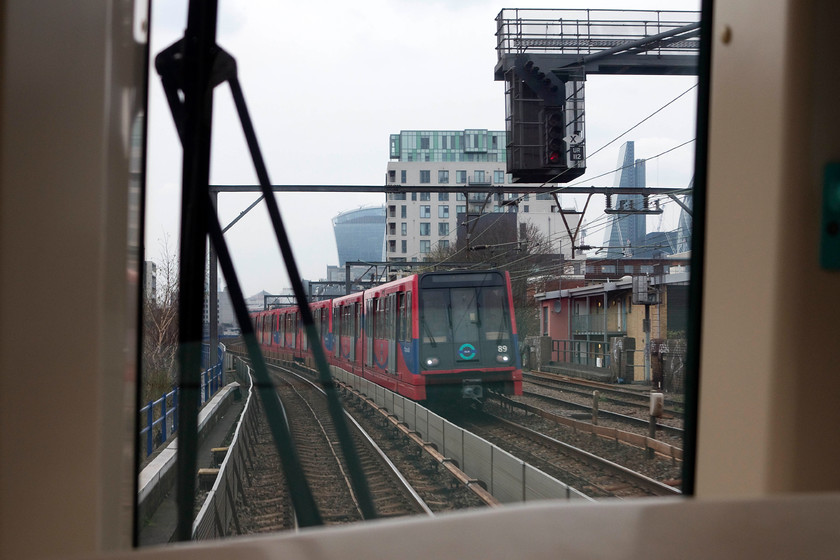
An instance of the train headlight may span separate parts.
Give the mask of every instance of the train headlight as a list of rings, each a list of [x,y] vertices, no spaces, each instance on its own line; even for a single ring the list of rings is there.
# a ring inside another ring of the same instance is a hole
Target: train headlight
[[[510,362],[510,357],[507,355],[497,355],[496,360],[498,363],[502,363],[505,364]]]
[[[438,365],[439,363],[439,359],[435,357],[429,357],[425,359],[425,365],[428,367],[433,367]]]

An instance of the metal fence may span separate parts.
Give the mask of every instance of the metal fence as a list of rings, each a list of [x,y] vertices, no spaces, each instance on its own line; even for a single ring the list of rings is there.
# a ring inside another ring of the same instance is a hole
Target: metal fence
[[[591,500],[579,491],[535,468],[489,442],[468,432],[417,403],[364,379],[338,368],[333,368],[334,377],[361,393],[392,413],[425,440],[435,445],[438,451],[455,462],[464,473],[485,483],[488,491],[503,504],[548,499]]]
[[[155,401],[151,401],[139,411],[141,422],[144,426],[140,431],[140,442],[145,439],[146,457],[152,454],[155,449],[166,442],[172,434],[176,432],[178,425],[178,405],[179,391],[176,386],[172,391],[165,393]],[[209,348],[205,345],[203,362],[206,368],[201,374],[200,404],[203,405],[211,399],[224,385],[224,366],[226,351],[224,345],[219,345],[217,362],[211,367],[206,367],[209,357]]]
[[[601,341],[552,339],[552,347],[551,362],[584,365],[596,367],[609,367],[611,362],[610,349],[610,343]]]
[[[214,482],[193,524],[193,540],[204,540],[220,538],[228,535],[232,522],[236,528],[237,533],[241,534],[236,508],[236,499],[243,490],[243,476],[250,486],[249,466],[253,469],[254,446],[257,441],[257,430],[256,426],[258,415],[262,414],[253,391],[253,383],[249,367],[241,359],[233,359],[238,379],[247,379],[249,383],[247,397],[239,422]]]

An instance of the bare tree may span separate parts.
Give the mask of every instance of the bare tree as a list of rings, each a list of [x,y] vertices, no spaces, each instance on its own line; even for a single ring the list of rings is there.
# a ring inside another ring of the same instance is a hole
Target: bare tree
[[[168,235],[161,242],[161,261],[155,263],[157,267],[157,289],[155,294],[145,299],[143,307],[143,387],[144,399],[156,398],[170,389],[177,375],[178,315],[178,258],[169,247]]]

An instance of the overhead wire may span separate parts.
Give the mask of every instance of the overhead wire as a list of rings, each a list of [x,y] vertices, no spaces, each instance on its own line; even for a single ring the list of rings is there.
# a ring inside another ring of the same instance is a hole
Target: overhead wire
[[[591,158],[611,145],[686,95],[697,87],[697,82],[684,91],[648,115],[626,130],[598,148],[587,157]],[[588,183],[594,180],[617,172],[636,164],[622,166],[591,177],[587,177],[575,183],[548,189],[542,194],[560,194],[566,189]],[[654,160],[680,148],[694,141],[692,138],[676,146],[645,159],[645,161]],[[466,245],[441,260],[440,264],[452,260],[466,249]],[[544,182],[540,187],[556,182],[568,170],[564,170],[552,179]],[[510,200],[514,204],[518,204],[523,201],[526,194]],[[420,258],[429,254],[418,252],[406,258]],[[457,227],[446,235],[446,240],[457,232]],[[613,216],[606,216],[605,220],[610,224],[614,221]],[[480,236],[488,230],[484,229],[476,235]],[[468,196],[466,200],[468,206],[470,201]],[[472,220],[479,220],[478,216]],[[438,241],[443,240],[439,237]]]

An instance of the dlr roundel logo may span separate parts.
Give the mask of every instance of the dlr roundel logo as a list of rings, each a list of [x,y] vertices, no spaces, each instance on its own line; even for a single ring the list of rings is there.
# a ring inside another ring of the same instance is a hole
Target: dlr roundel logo
[[[459,357],[463,360],[471,360],[475,358],[477,354],[475,348],[472,344],[468,343],[464,343],[459,347],[458,352]]]

